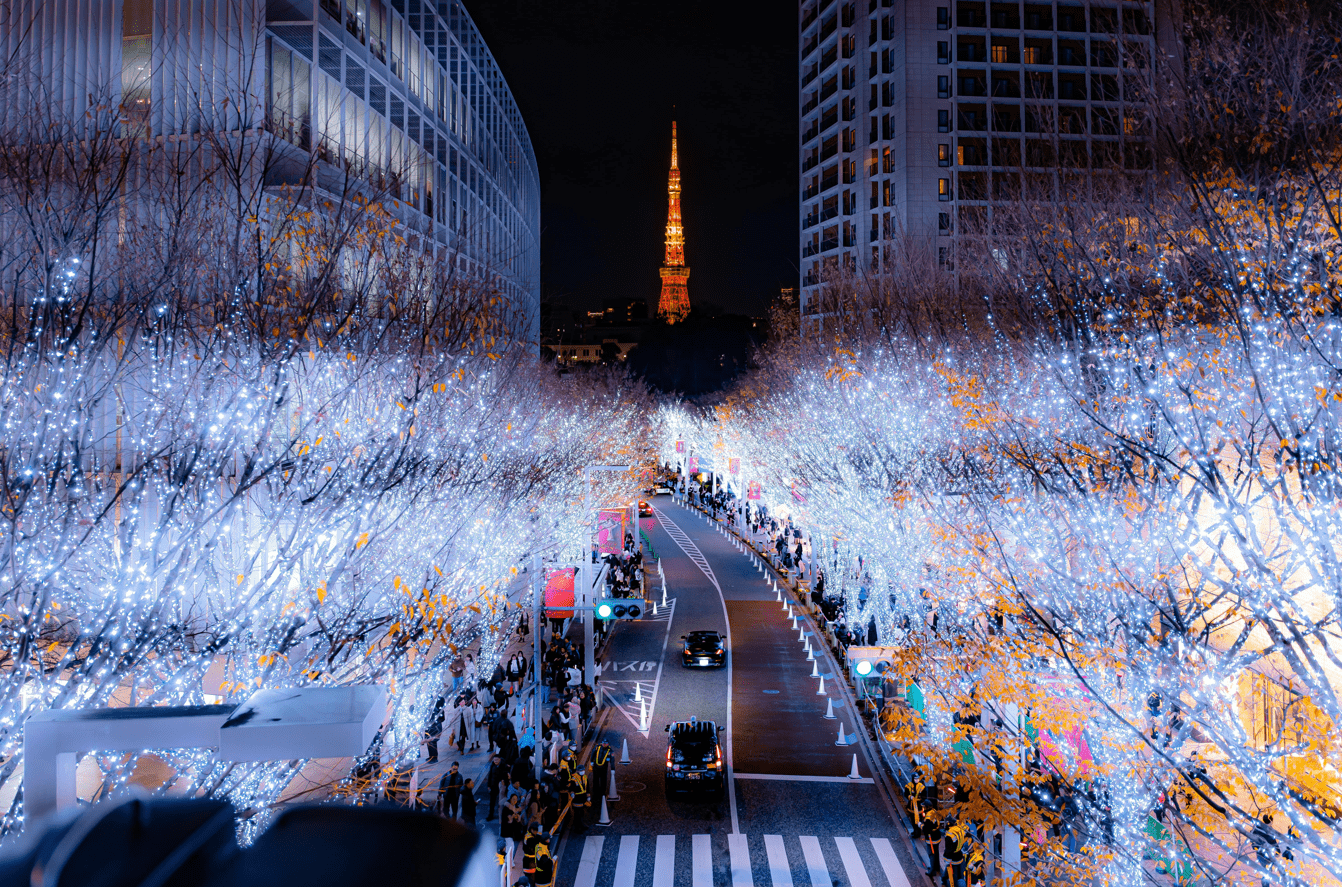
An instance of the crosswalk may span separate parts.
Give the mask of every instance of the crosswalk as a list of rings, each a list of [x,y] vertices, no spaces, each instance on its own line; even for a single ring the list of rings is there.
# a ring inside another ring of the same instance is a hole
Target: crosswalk
[[[688,838],[671,835],[646,836],[634,835],[615,836],[591,835],[585,838],[572,887],[713,887],[720,885],[740,887],[910,887],[910,882],[888,838],[751,835],[735,834],[695,834]]]

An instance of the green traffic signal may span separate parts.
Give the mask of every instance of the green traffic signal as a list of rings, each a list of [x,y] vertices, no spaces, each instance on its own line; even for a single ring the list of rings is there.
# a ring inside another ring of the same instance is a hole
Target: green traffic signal
[[[598,618],[605,619],[610,619],[613,614],[613,609],[611,603],[607,601],[600,601],[596,608],[596,614]]]

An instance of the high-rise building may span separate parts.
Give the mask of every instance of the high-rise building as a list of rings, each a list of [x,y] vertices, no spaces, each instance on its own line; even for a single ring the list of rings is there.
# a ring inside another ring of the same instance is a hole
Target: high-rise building
[[[991,232],[995,206],[999,215],[1023,194],[1042,202],[1081,200],[1106,175],[1148,175],[1153,168],[1151,107],[1152,69],[1158,59],[1156,29],[1168,17],[1162,3],[1144,0],[800,0],[801,310],[805,316],[828,269],[867,273],[878,271],[894,238],[923,238],[928,254],[952,270],[957,242]]]
[[[202,130],[264,132],[296,158],[290,166],[318,191],[352,173],[388,196],[407,232],[427,249],[449,254],[462,272],[489,279],[521,315],[519,335],[532,343],[539,342],[540,191],[537,166],[527,130],[501,71],[459,0],[51,0],[20,0],[8,6],[0,29],[0,49],[10,64],[3,94],[13,108],[22,100],[71,122],[101,119],[90,111],[99,106],[119,107],[129,134],[159,140],[189,139]],[[266,185],[287,185],[283,163],[266,170]]]
[[[658,318],[672,324],[685,319],[690,311],[687,286],[690,268],[685,265],[684,252],[684,238],[680,205],[680,176],[678,166],[676,124],[673,120],[671,144],[671,162],[668,187],[668,217],[665,235],[665,259],[660,271],[662,283],[658,306]]]

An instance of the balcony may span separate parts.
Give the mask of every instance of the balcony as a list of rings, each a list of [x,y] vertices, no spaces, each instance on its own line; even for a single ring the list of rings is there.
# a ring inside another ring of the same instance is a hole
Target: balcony
[[[819,250],[818,244],[814,243],[808,243],[803,246],[802,253],[803,258],[809,257],[815,255]]]
[[[822,52],[819,62],[819,70],[823,72],[832,64],[836,62],[838,57],[838,46],[836,44]]]
[[[829,172],[821,179],[820,186],[820,191],[823,192],[838,185],[839,179],[837,171]]]
[[[839,242],[838,235],[834,234],[833,236],[821,241],[820,247],[820,251],[823,252],[839,248]]]
[[[837,16],[830,16],[822,21],[818,35],[819,41],[823,42],[826,38],[837,30],[838,24]]]
[[[808,200],[818,194],[820,190],[818,184],[811,184],[806,187],[803,192],[803,200]]]
[[[816,137],[819,131],[816,123],[813,122],[811,126],[803,133],[802,140],[802,144],[804,145]]]
[[[815,155],[811,155],[803,160],[802,169],[803,172],[807,171],[815,167],[819,163],[818,159]]]
[[[821,222],[826,221],[837,216],[839,211],[837,202],[827,206],[821,211],[819,219]]]
[[[814,64],[808,67],[801,80],[801,86],[804,87],[811,83],[818,75],[818,66]]]
[[[823,110],[819,120],[819,129],[821,133],[837,123],[838,119],[838,106],[834,105]]]
[[[816,225],[820,220],[818,213],[811,213],[804,217],[802,226],[803,230],[808,229]]]
[[[844,231],[843,238],[843,245],[846,247],[854,247],[857,241],[856,232],[852,230]]]
[[[838,91],[838,81],[837,76],[829,79],[822,85],[819,96],[819,100],[823,101],[833,95]]]
[[[819,103],[818,95],[813,93],[808,101],[804,105],[801,112],[804,115],[815,109]]]
[[[803,60],[815,50],[818,45],[818,40],[814,35],[804,41],[801,53]]]

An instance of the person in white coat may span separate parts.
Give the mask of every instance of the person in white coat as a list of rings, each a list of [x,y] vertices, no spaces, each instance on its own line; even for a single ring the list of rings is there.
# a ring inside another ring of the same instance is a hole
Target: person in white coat
[[[481,745],[481,732],[483,728],[484,713],[484,706],[477,696],[473,698],[470,708],[470,726],[469,739],[471,743],[470,751],[480,750]]]

